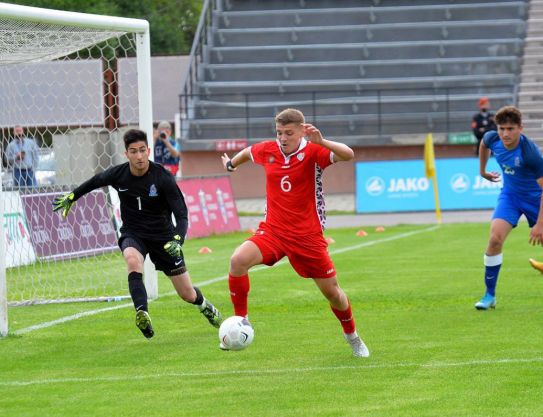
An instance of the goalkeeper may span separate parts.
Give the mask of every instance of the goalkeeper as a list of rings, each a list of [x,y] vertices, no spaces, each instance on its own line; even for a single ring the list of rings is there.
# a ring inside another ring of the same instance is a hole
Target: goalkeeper
[[[64,217],[68,216],[71,207],[79,198],[95,189],[106,186],[112,186],[119,194],[122,223],[121,234],[118,243],[127,265],[129,291],[136,310],[136,325],[147,339],[153,337],[154,332],[148,310],[147,294],[143,281],[143,269],[145,256],[149,255],[157,270],[163,271],[170,279],[179,296],[185,301],[194,304],[214,327],[219,327],[222,320],[219,311],[204,297],[199,289],[193,286],[185,264],[182,248],[188,225],[187,209],[184,198],[173,177],[164,167],[149,160],[149,149],[146,135],[143,131],[134,129],[126,132],[123,138],[128,162],[110,168],[92,177],[70,193],[56,198],[53,203],[53,211],[60,211]],[[176,225],[172,223],[172,212],[175,217]]]

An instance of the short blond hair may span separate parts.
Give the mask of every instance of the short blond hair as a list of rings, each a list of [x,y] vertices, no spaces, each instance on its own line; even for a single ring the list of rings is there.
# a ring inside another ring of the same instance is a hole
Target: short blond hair
[[[299,110],[291,108],[287,108],[278,113],[275,118],[275,122],[278,124],[285,125],[292,123],[300,124],[305,123],[305,119],[303,113]]]

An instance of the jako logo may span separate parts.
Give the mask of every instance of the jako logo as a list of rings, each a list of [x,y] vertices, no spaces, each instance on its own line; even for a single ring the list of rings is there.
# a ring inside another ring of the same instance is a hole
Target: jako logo
[[[383,193],[385,188],[385,183],[383,179],[379,177],[375,176],[374,177],[370,177],[366,182],[366,192],[370,195],[375,196],[379,195]]]
[[[450,185],[453,191],[457,193],[462,193],[466,192],[469,188],[470,186],[470,182],[469,178],[466,174],[462,173],[457,173],[452,176],[450,180]]]

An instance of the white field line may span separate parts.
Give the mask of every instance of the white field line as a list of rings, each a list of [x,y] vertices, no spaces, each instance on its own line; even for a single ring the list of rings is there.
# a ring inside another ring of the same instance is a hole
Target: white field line
[[[109,311],[132,306],[132,303],[125,303],[120,305],[92,310],[87,311],[64,317],[55,320],[42,323],[11,332],[15,335],[20,335],[59,324],[85,317]],[[429,232],[439,228],[438,224],[426,228],[409,232],[403,233],[385,238],[366,242],[330,251],[331,255],[337,254],[354,250],[364,247],[372,246],[377,244],[384,243],[412,236],[420,233]],[[194,284],[200,287],[205,286],[228,279],[228,274]],[[265,265],[256,267],[251,269],[251,273],[271,268]],[[274,267],[286,264],[288,260],[285,259],[275,264]],[[176,294],[175,290],[161,295],[166,296]]]
[[[514,364],[536,364],[543,363],[543,357],[536,357],[532,358],[509,358],[485,360],[477,360],[450,362],[433,362],[425,363],[405,362],[359,365],[341,365],[312,367],[267,369],[248,369],[202,372],[173,372],[118,376],[81,377],[40,379],[13,381],[0,381],[0,386],[7,387],[15,387],[35,385],[42,385],[76,383],[119,382],[132,382],[136,380],[151,380],[173,378],[177,379],[184,378],[192,382],[194,377],[237,377],[241,375],[254,376],[276,375],[321,372],[327,373],[348,370],[396,369],[407,368],[433,369],[455,367],[489,366]],[[225,356],[233,353],[224,352]],[[354,359],[363,361],[365,359]]]

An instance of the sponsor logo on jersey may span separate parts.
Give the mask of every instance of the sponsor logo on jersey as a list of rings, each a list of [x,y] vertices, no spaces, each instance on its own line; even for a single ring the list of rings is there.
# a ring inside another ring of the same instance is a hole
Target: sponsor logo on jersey
[[[150,187],[149,193],[149,197],[154,197],[158,196],[157,190],[155,184],[152,184]]]
[[[502,164],[503,171],[504,173],[509,175],[513,175],[515,174],[515,170],[512,168],[504,164]]]
[[[268,160],[269,164],[273,164],[275,160],[274,156],[270,156]]]
[[[516,167],[520,167],[521,163],[520,161],[520,157],[516,156],[518,157],[515,157],[514,162],[514,164]]]
[[[305,157],[305,154],[302,152],[301,152],[297,155],[297,159],[300,161],[303,161]]]

